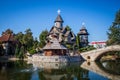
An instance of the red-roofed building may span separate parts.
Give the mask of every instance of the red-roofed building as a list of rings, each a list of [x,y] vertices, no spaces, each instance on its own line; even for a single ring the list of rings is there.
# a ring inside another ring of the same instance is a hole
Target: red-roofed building
[[[2,49],[5,51],[0,52],[1,55],[14,55],[15,51],[15,46],[16,40],[15,42],[14,35],[12,34],[3,34],[0,38],[0,44],[2,45]]]
[[[96,48],[101,48],[106,47],[106,41],[94,41],[89,44],[92,45]]]
[[[5,34],[1,36],[0,39],[1,42],[5,42],[12,41],[10,42],[15,41],[14,38],[13,34]]]

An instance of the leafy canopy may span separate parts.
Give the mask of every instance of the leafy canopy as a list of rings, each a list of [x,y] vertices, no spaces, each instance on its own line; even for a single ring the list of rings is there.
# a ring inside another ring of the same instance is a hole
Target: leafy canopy
[[[107,44],[110,45],[116,44],[120,44],[120,9],[116,14],[115,19],[112,25],[111,27],[110,25],[109,31],[107,33],[108,35],[108,39]]]
[[[49,31],[45,30],[41,32],[39,36],[40,43],[40,47],[41,47],[45,46],[48,33],[48,32]]]

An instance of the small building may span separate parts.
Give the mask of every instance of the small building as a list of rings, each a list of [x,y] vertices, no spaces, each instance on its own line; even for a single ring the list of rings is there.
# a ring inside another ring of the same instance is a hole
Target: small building
[[[84,27],[84,23],[83,22],[82,27],[79,32],[78,34],[79,38],[79,45],[80,47],[84,47],[88,46],[88,42],[89,44],[88,40],[88,36],[89,34],[85,26]]]
[[[67,52],[67,48],[60,44],[58,40],[56,39],[58,38],[52,38],[45,46],[43,49],[44,51],[44,55],[47,56],[63,56],[61,55],[65,56]]]
[[[90,44],[91,45],[96,48],[102,48],[106,47],[106,41],[94,41],[90,42]]]
[[[14,55],[15,53],[15,42],[16,44],[14,37],[14,35],[12,34],[3,34],[0,38],[0,42],[2,46],[2,50],[3,48],[1,55]]]

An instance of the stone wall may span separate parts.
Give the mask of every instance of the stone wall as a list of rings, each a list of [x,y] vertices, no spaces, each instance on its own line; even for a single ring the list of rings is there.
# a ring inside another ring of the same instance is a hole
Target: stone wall
[[[33,57],[28,57],[29,60],[43,62],[73,62],[82,61],[82,60],[81,56],[46,56],[36,55],[31,56]]]

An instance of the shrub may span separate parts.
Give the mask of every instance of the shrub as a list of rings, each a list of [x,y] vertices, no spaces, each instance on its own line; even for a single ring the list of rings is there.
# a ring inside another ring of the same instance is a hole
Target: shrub
[[[28,52],[33,55],[34,54],[37,52],[36,50],[32,49]]]
[[[87,47],[80,48],[79,51],[82,52],[93,50],[96,49],[92,46],[85,46]]]

